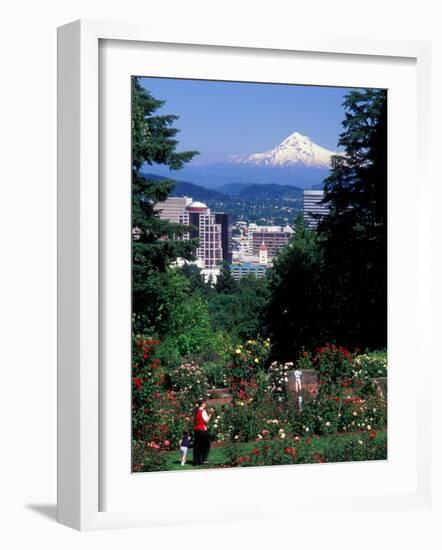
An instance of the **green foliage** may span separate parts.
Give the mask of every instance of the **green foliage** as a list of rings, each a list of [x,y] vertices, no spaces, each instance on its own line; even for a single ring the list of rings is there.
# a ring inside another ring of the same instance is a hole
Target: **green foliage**
[[[175,306],[174,314],[169,328],[169,332],[176,341],[178,352],[181,356],[186,356],[192,353],[198,353],[210,345],[212,338],[212,334],[206,300],[197,295],[192,295]]]
[[[232,278],[234,285],[222,283],[224,291],[220,292],[214,292],[209,298],[209,309],[212,326],[216,329],[225,331],[238,340],[243,340],[252,339],[262,334],[263,330],[264,312],[269,296],[266,279],[258,279],[253,276],[249,276],[242,279],[237,283]],[[231,277],[229,270],[229,277]]]
[[[170,332],[170,328],[175,318],[175,314],[177,309],[188,296],[189,290],[189,286],[187,281],[177,270],[168,268],[163,272],[153,271],[148,274],[144,280],[142,285],[143,291],[143,300],[147,300],[148,306],[141,308],[141,302],[137,302],[140,308],[134,309],[133,318],[133,333],[149,332],[151,334],[157,334],[162,340]]]
[[[374,460],[385,460],[387,456],[387,444],[386,433],[359,434],[349,437],[335,436],[324,438],[309,438],[268,441],[259,442],[254,445],[235,444],[226,449],[226,455],[228,462],[231,466],[256,466],[302,464],[357,461]]]
[[[350,397],[342,399],[339,404],[339,432],[349,432],[357,430],[364,430],[368,431],[386,428],[387,422],[387,405],[385,401],[374,396],[370,396],[367,400],[362,398],[354,397]]]
[[[318,373],[319,389],[319,396],[342,396],[345,388],[353,388],[354,384],[354,357],[346,348],[327,343],[324,347],[319,347],[314,360],[314,366]]]
[[[371,378],[387,377],[387,353],[384,349],[384,351],[379,351],[369,352],[362,354],[357,355],[355,359],[360,368],[359,375],[363,377],[367,376]]]
[[[292,419],[292,425],[293,434],[298,435],[314,435],[317,425],[318,409],[317,405],[315,401],[310,401],[303,406],[302,410],[298,416]]]
[[[174,278],[179,279],[183,285],[180,293],[176,293],[174,302],[170,300],[167,305],[171,310],[165,330],[165,336],[157,354],[162,362],[170,367],[177,367],[184,358],[200,362],[203,357],[218,357],[229,340],[222,333],[214,331],[211,325],[207,302],[205,298],[198,293],[189,294],[189,283],[180,273],[174,272]]]
[[[333,158],[331,174],[324,182],[325,200],[332,210],[319,227],[321,246],[324,256],[324,268],[323,284],[326,302],[325,320],[336,340],[348,346],[378,348],[386,346],[387,330],[387,222],[387,90],[368,89],[349,92],[345,100],[346,117],[343,123],[344,130],[340,137],[339,145],[344,148],[345,154]]]
[[[263,426],[261,420],[252,407],[246,406],[242,401],[241,404],[227,409],[223,417],[223,431],[227,433],[232,441],[252,441],[256,439],[258,433],[262,430]]]
[[[270,300],[266,309],[265,324],[272,339],[275,358],[283,362],[297,355],[303,346],[312,350],[326,340],[338,341],[349,347],[370,348],[374,349],[386,346],[387,298],[387,241],[386,220],[387,198],[387,91],[370,89],[349,92],[344,103],[346,114],[339,143],[345,152],[333,158],[331,174],[324,182],[324,202],[330,207],[330,214],[324,218],[317,232],[308,231],[299,219],[295,225],[296,233],[289,246],[279,254],[269,275]]]
[[[285,362],[296,356],[305,347],[312,349],[319,345],[319,339],[324,333],[325,329],[322,324],[323,311],[321,274],[323,267],[322,255],[316,233],[305,227],[303,220],[299,217],[295,226],[295,234],[290,243],[276,257],[273,268],[268,275],[269,282],[270,298],[266,308],[265,321],[273,344],[272,350],[276,358]]]
[[[266,367],[270,345],[270,340],[249,340],[243,345],[239,345],[232,349],[231,360],[229,366],[229,383],[233,397],[243,401],[251,398],[253,390],[257,389],[256,378],[258,372]]]
[[[204,279],[201,274],[201,269],[197,265],[193,264],[186,264],[181,267],[177,270],[188,280],[189,286],[188,284],[189,292],[193,294],[196,293],[206,297],[210,296],[213,290],[210,284],[204,282]]]
[[[216,292],[223,294],[234,294],[238,289],[238,285],[231,273],[229,266],[226,262],[223,262],[215,287]]]
[[[155,356],[155,349],[159,342],[155,340],[139,336],[133,339],[132,394],[132,422],[134,439],[143,439],[147,437],[152,437],[159,419],[158,408],[157,409],[158,400],[164,392],[163,384],[164,380],[164,373],[160,363]]]
[[[298,361],[297,359],[296,364],[296,368],[299,370],[308,370],[313,369],[313,365],[312,356],[311,352],[307,351],[306,351],[303,347],[299,353]]]
[[[133,441],[132,448],[132,456],[133,472],[141,472],[164,471],[169,470],[168,466],[166,456],[157,449],[156,449],[142,441]]]
[[[209,385],[213,388],[223,388],[227,386],[228,382],[228,374],[229,370],[225,364],[224,359],[219,361],[210,361],[203,364],[202,367],[206,374]]]
[[[175,170],[180,168],[195,156],[195,151],[177,153],[176,148],[178,143],[175,137],[178,131],[173,125],[177,118],[175,115],[154,115],[164,102],[156,99],[141,85],[138,78],[132,78],[132,223],[133,243],[132,247],[133,309],[137,331],[143,323],[142,329],[158,333],[164,329],[165,318],[161,308],[167,308],[167,288],[161,293],[161,288],[167,286],[168,279],[161,276],[177,257],[192,259],[197,244],[194,240],[188,241],[174,239],[186,231],[186,227],[160,219],[155,209],[157,203],[166,199],[175,184],[172,180],[150,180],[141,173],[143,166],[156,163],[166,165]]]

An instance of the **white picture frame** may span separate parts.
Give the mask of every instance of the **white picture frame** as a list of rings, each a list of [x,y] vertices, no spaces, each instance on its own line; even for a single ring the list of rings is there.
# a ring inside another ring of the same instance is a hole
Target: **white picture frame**
[[[247,49],[277,52],[307,52],[318,55],[347,56],[373,56],[396,59],[407,58],[416,62],[417,80],[417,158],[420,192],[417,218],[419,247],[416,252],[420,267],[418,271],[420,294],[417,301],[423,324],[421,345],[424,356],[430,318],[431,291],[430,286],[430,252],[426,244],[429,240],[430,222],[427,205],[431,203],[431,184],[428,169],[430,103],[429,90],[430,68],[430,43],[333,37],[312,39],[295,36],[279,37],[278,42],[266,43],[265,37],[247,35],[246,39],[224,33],[208,39],[202,30],[199,36],[186,37],[186,30],[168,37],[164,32],[133,24],[95,21],[76,21],[60,28],[58,38],[58,235],[58,517],[59,522],[80,530],[157,525],[180,522],[179,518],[153,505],[142,508],[118,507],[103,512],[99,487],[103,480],[101,455],[103,451],[100,417],[104,410],[100,402],[100,314],[101,288],[100,211],[102,207],[99,182],[100,134],[99,120],[100,112],[100,41],[125,41],[129,43],[162,43],[186,46],[193,45],[226,47],[243,52]],[[416,382],[417,410],[416,420],[417,478],[416,490],[408,494],[396,493],[358,497],[360,507],[395,508],[428,506],[431,499],[431,462],[429,425],[430,405],[425,389],[429,384],[431,360],[422,360],[420,376]],[[224,514],[221,519],[247,519],[259,517],[266,498],[247,510],[232,506],[231,514]],[[354,506],[355,497],[340,497],[340,505],[344,511]],[[315,509],[330,507],[330,499],[314,498]],[[280,493],[287,507],[296,505],[287,494]],[[202,520],[217,520],[210,511]],[[182,522],[195,521],[183,514]],[[307,508],[312,504],[304,499],[303,506]],[[168,474],[161,474],[166,485]]]

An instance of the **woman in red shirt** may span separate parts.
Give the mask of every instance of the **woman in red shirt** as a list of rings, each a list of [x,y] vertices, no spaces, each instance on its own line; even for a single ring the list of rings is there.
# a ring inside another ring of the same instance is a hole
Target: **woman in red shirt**
[[[210,450],[210,440],[207,426],[210,420],[212,411],[210,411],[210,415],[206,410],[207,402],[203,399],[199,404],[195,412],[194,419],[194,436],[193,459],[194,465],[200,465],[207,462],[208,455]]]

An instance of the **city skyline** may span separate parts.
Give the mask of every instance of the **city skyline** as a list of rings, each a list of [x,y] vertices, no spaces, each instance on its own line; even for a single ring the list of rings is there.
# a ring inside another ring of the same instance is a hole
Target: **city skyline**
[[[192,263],[198,266],[206,282],[216,283],[222,264],[227,263],[234,278],[238,280],[247,275],[253,275],[258,278],[262,278],[273,265],[273,260],[284,247],[288,245],[295,232],[291,225],[279,226],[274,224],[262,225],[241,220],[234,220],[229,212],[220,212],[212,211],[208,205],[189,196],[180,197],[171,195],[163,202],[157,203],[156,210],[160,219],[189,226],[189,231],[177,238],[181,240],[187,240],[191,238],[199,238],[199,243],[194,260],[185,262],[181,258],[175,266],[179,267],[185,263]],[[236,230],[236,237],[233,236],[232,230]]]

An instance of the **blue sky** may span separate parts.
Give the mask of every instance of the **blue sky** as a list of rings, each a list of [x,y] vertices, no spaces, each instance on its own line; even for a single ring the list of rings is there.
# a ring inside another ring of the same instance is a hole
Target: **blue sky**
[[[272,148],[292,133],[296,131],[309,137],[316,143],[333,151],[337,149],[337,141],[342,129],[341,123],[344,117],[343,100],[348,88],[267,84],[157,78],[142,78],[141,82],[156,98],[166,100],[165,106],[157,112],[180,115],[175,126],[181,130],[178,136],[180,142],[179,150],[197,149],[201,154],[194,159],[193,164],[205,164],[226,161],[231,154],[242,154],[265,151]]]

